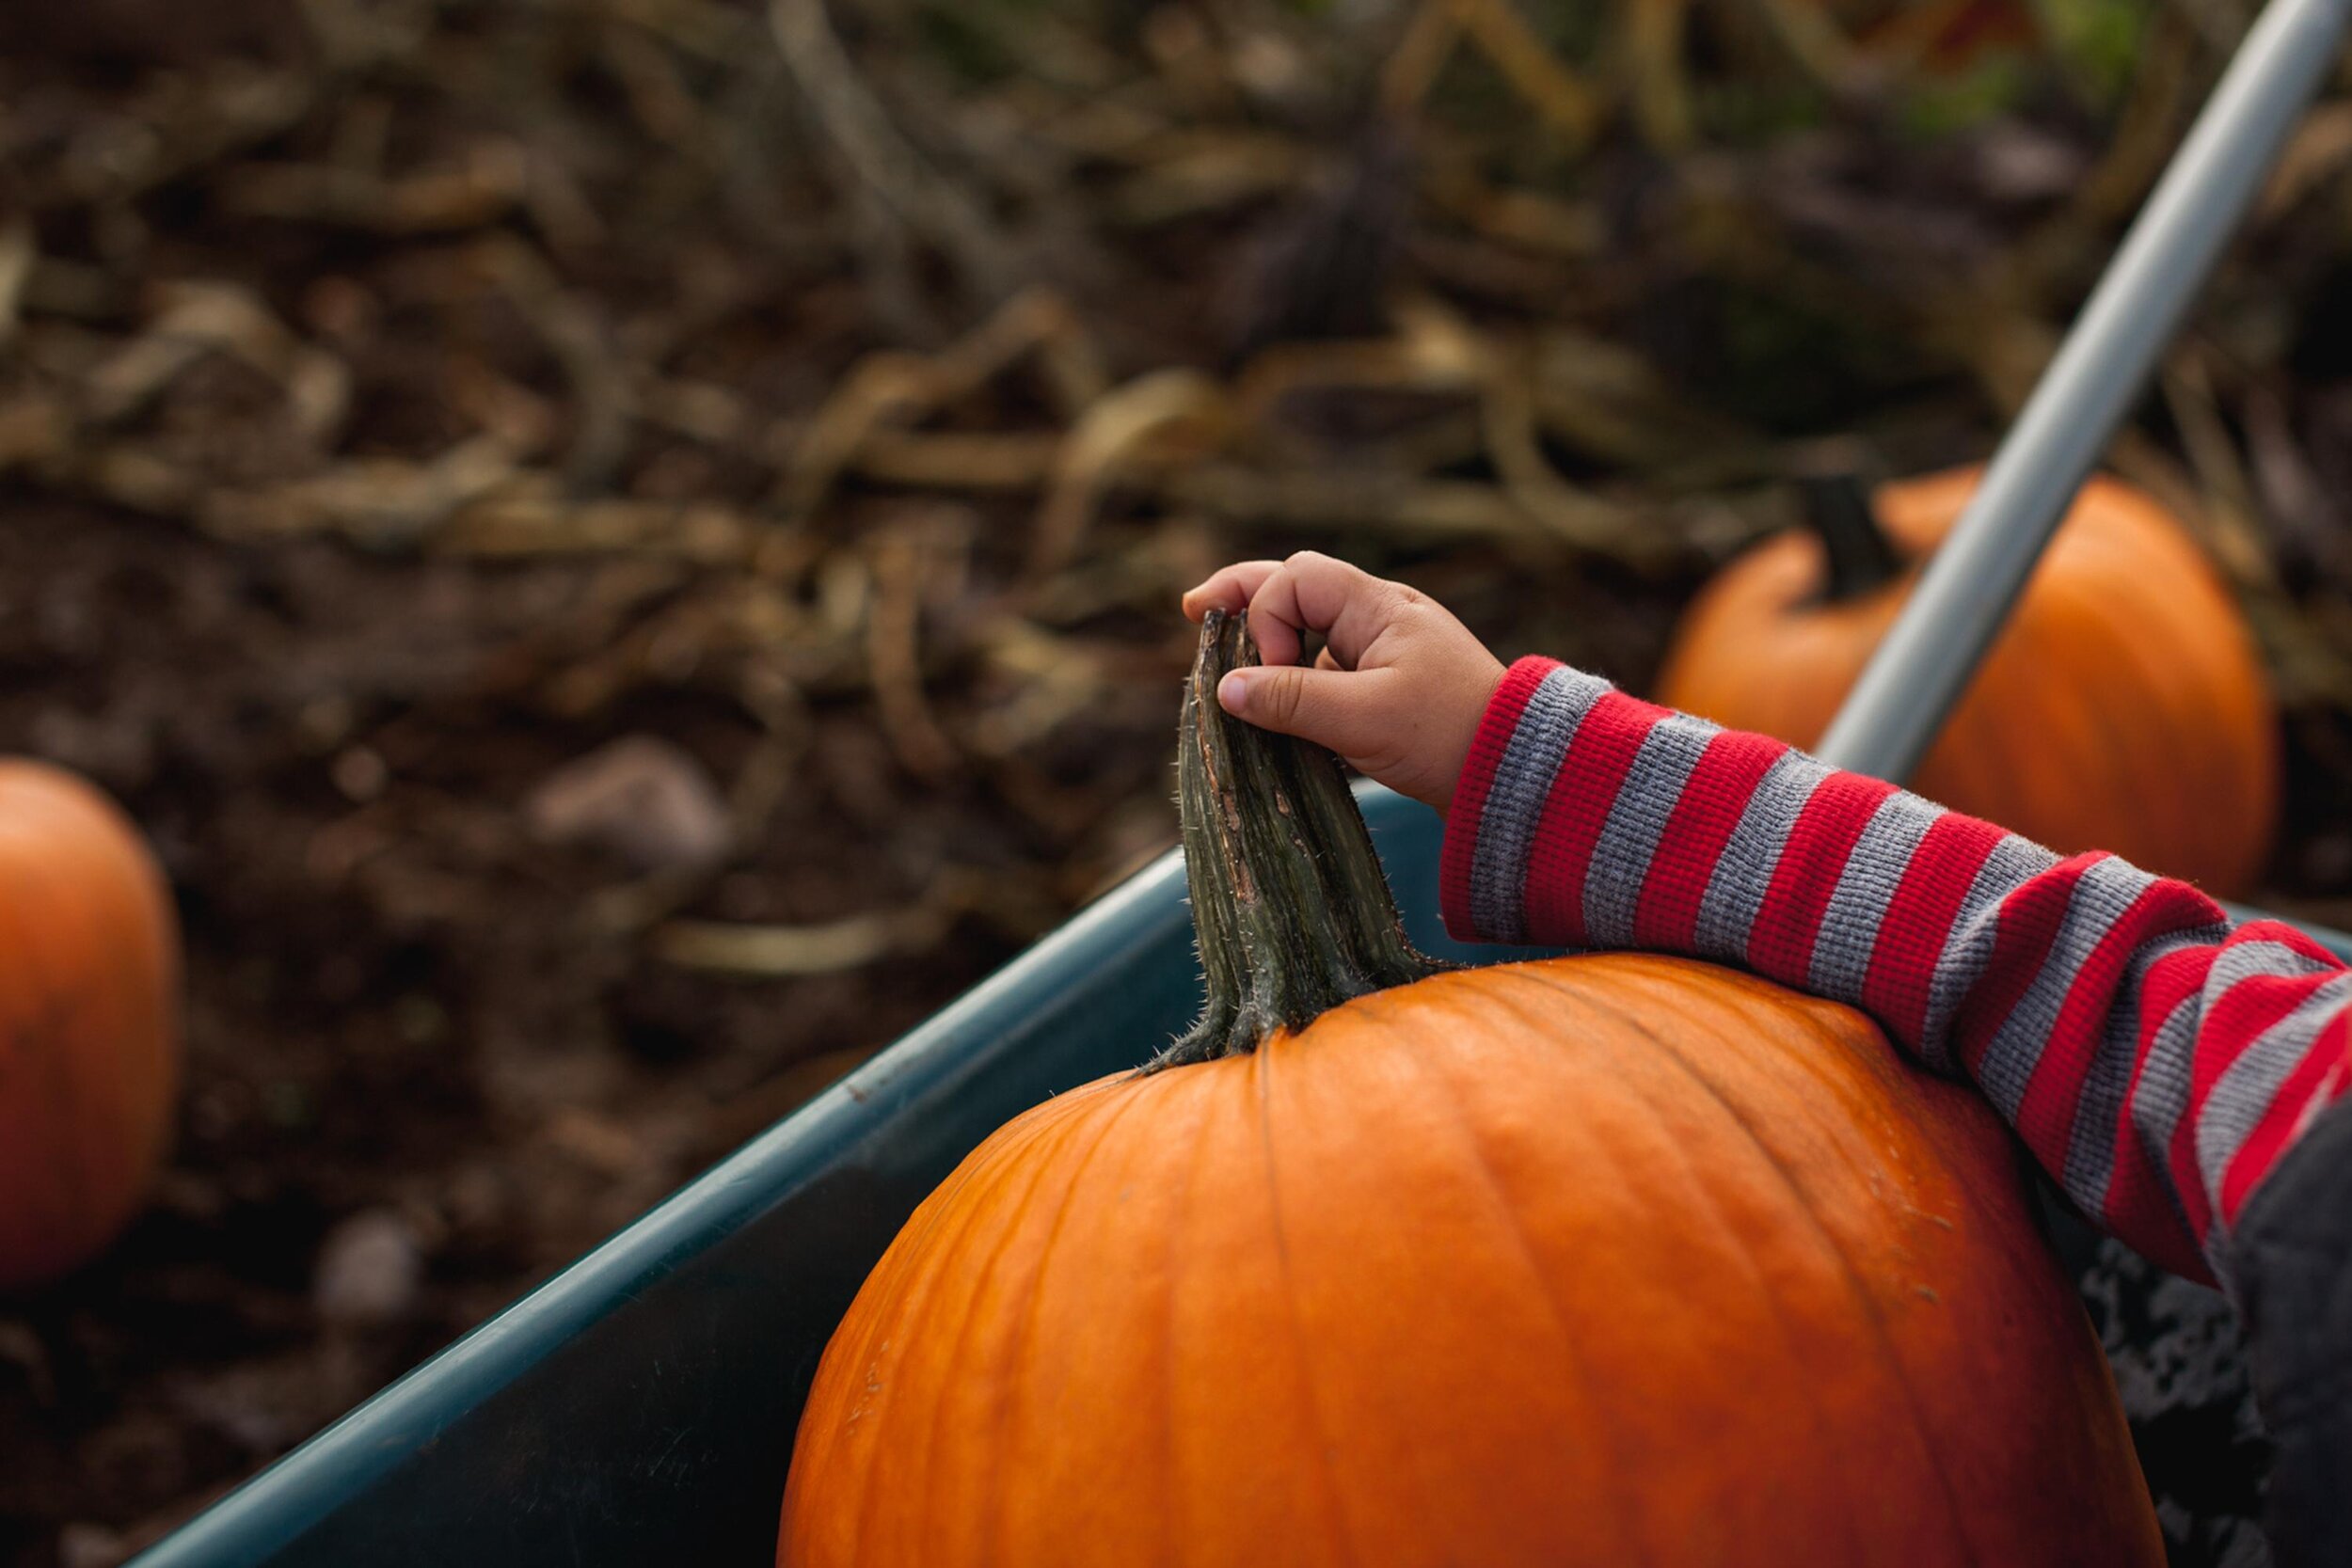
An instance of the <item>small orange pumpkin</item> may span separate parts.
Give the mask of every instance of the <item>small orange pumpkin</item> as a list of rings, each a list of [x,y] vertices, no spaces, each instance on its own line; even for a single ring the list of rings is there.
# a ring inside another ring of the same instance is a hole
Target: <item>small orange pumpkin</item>
[[[1910,784],[1923,795],[2068,853],[2098,848],[2229,896],[2248,891],[2264,867],[2275,827],[2279,791],[2278,719],[2270,687],[2251,633],[2233,598],[2180,523],[2141,490],[2097,476],[2083,488],[1997,641]],[[1981,470],[1969,467],[1883,486],[1867,500],[1846,486],[1816,488],[1808,508],[1814,527],[1768,539],[1723,571],[1692,603],[1678,627],[1658,683],[1658,700],[1736,728],[1762,731],[1804,747],[1814,745],[1910,594],[1918,562],[1933,551],[1974,493]]]
[[[1329,759],[1225,721],[1207,692],[1238,657],[1235,632],[1213,622],[1188,695],[1184,824],[1210,1009],[1155,1071],[1110,1077],[1047,1101],[993,1135],[917,1211],[866,1284],[827,1350],[799,1429],[777,1558],[794,1568],[1126,1568],[1126,1564],[1601,1565],[2151,1564],[2163,1553],[2114,1390],[2081,1308],[2039,1240],[2003,1129],[1964,1087],[1912,1070],[1857,1012],[1690,960],[1615,955],[1438,974],[1405,945],[1370,846]]]
[[[179,964],[176,925],[162,876],[132,823],[93,787],[48,764],[0,758],[0,1290],[48,1281],[89,1259],[119,1233],[143,1199],[167,1146],[179,1073],[177,1008]]]

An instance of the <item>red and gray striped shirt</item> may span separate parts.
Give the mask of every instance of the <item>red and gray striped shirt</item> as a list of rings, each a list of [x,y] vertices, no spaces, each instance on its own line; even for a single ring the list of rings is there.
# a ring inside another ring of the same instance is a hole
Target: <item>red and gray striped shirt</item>
[[[2318,1111],[2345,1091],[2352,1041],[2352,971],[2307,936],[2276,921],[2233,924],[2206,895],[2100,852],[2062,857],[2002,830],[1786,746],[1628,697],[1598,678],[1543,658],[1514,664],[1490,705],[1454,797],[1443,858],[1446,925],[1462,939],[1572,947],[1642,947],[1740,964],[1779,982],[1861,1007],[1928,1065],[1967,1072],[2082,1212],[2157,1262],[2192,1277],[2229,1284],[2228,1235],[2246,1199]]]

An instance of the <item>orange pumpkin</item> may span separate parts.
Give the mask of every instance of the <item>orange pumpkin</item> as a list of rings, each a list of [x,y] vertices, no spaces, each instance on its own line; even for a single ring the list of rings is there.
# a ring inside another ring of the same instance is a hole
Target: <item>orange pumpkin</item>
[[[2105,848],[2154,871],[2193,879],[2225,897],[2249,889],[2263,868],[2274,831],[2280,784],[2276,707],[2259,652],[2233,598],[2182,526],[2147,494],[2101,476],[2086,484],[1998,639],[1911,783],[1919,793],[2067,853]],[[1906,599],[1917,576],[1913,565],[1939,544],[1975,489],[1980,470],[1966,468],[1883,486],[1867,504],[1835,488],[1817,492],[1810,510],[1817,531],[1793,531],[1764,542],[1717,576],[1684,615],[1659,680],[1658,700],[1728,725],[1814,745]]]
[[[0,758],[0,1290],[51,1280],[87,1260],[111,1241],[138,1208],[167,1145],[178,1079],[176,926],[162,877],[133,825],[90,785],[43,763]]]
[[[1616,955],[1437,974],[1405,945],[1361,824],[1327,760],[1225,721],[1205,694],[1237,657],[1233,631],[1217,626],[1189,693],[1184,821],[1210,1010],[1155,1071],[1109,1077],[1044,1103],[994,1134],[918,1210],[869,1278],[826,1352],[799,1430],[777,1559],[797,1568],[1100,1565],[1741,1564],[2157,1564],[2162,1548],[2113,1388],[2082,1311],[2037,1237],[2004,1130],[1964,1087],[1911,1070],[1860,1014],[1695,961]]]

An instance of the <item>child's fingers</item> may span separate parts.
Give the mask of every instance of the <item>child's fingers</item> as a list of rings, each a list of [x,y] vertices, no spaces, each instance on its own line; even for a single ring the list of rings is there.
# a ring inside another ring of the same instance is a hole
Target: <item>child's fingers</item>
[[[1317,670],[1341,671],[1345,669],[1334,655],[1330,647],[1327,645],[1318,654],[1313,665]]]
[[[1225,710],[1258,727],[1311,740],[1347,756],[1377,750],[1393,736],[1381,733],[1391,727],[1383,717],[1384,702],[1393,672],[1346,672],[1294,665],[1247,667],[1229,673],[1219,684],[1217,697]]]
[[[1199,623],[1209,610],[1219,609],[1236,612],[1245,609],[1266,578],[1281,569],[1281,562],[1270,560],[1258,560],[1232,563],[1219,569],[1202,583],[1186,592],[1182,598],[1182,610],[1188,619]]]
[[[1260,582],[1249,599],[1249,626],[1263,660],[1268,665],[1295,665],[1302,655],[1304,631],[1324,632],[1336,660],[1343,667],[1354,667],[1378,630],[1392,603],[1391,585],[1352,565],[1314,551],[1295,553]]]

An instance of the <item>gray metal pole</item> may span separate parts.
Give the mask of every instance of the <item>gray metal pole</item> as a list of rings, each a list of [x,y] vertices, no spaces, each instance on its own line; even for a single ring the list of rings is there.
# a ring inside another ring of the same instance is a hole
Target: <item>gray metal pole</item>
[[[1991,643],[2046,544],[2263,182],[2289,132],[2324,78],[2352,16],[2352,0],[2273,0],[2257,21],[1987,470],[1986,477],[1820,742],[1820,755],[1836,765],[1900,783],[1920,761]]]

